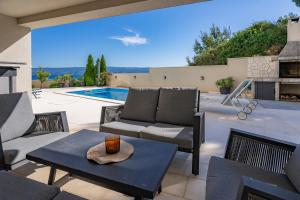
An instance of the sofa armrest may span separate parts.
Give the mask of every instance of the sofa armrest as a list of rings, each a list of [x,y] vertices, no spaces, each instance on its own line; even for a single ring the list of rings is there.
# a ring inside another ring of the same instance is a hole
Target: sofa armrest
[[[285,174],[284,169],[285,166],[290,157],[293,153],[296,147],[296,144],[286,142],[258,135],[235,129],[231,129],[226,149],[225,158],[253,166],[261,168],[265,170],[274,172],[282,174]]]
[[[249,177],[243,176],[241,182],[240,187],[236,200],[249,200],[247,199],[256,200],[271,200],[269,199],[276,200],[300,200],[300,194],[292,192],[271,184],[257,180],[254,179]]]
[[[122,111],[124,107],[124,105],[118,105],[114,106],[103,106],[101,111],[100,124],[100,125],[106,123],[118,120]]]
[[[194,119],[193,136],[193,140],[194,148],[200,148],[200,144],[204,142],[205,140],[205,112],[199,112],[194,115]]]
[[[36,114],[35,117],[35,121],[32,128],[30,132],[33,133],[37,133],[41,132],[43,133],[62,132],[68,132],[69,130],[67,118],[65,110],[61,112],[56,112],[46,113]]]

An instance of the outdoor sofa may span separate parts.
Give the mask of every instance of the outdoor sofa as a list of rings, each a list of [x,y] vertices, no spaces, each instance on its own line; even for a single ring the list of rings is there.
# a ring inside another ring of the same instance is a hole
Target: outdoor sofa
[[[295,200],[300,200],[300,146],[290,143],[269,138],[246,132],[234,129],[231,129],[226,152],[224,158],[213,157],[210,159],[206,185],[206,200],[214,200],[218,199],[227,200]]]
[[[190,88],[161,88],[157,89],[143,88],[130,88],[129,90],[127,99],[124,105],[102,107],[100,123],[100,131],[110,133],[159,141],[164,142],[177,144],[179,151],[187,152],[193,154],[192,165],[192,174],[199,175],[199,152],[200,146],[205,140],[205,113],[200,111],[200,92],[198,89]]]
[[[10,170],[18,167],[28,162],[26,159],[26,154],[41,147],[51,143],[69,135],[68,131],[69,131],[67,120],[65,112],[61,112],[37,114],[33,114],[32,106],[28,95],[25,91],[24,93],[0,94],[0,165],[0,169]]]
[[[6,171],[1,170],[0,173],[0,199],[3,200],[83,200],[85,199],[66,192],[60,192],[59,188],[55,186],[50,186],[33,180],[18,176]]]

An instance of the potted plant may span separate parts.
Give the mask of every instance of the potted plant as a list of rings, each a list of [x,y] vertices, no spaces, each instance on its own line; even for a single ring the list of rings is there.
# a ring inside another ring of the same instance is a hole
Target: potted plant
[[[222,94],[230,94],[232,88],[234,83],[234,79],[231,77],[226,77],[228,78],[224,78],[217,81],[216,82],[217,87],[219,87],[221,95]]]

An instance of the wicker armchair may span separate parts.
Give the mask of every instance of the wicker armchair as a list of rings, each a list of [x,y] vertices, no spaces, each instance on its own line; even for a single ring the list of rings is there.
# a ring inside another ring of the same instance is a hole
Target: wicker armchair
[[[206,198],[207,200],[216,199],[216,196],[222,196],[222,199],[227,199],[258,200],[268,200],[273,199],[277,200],[288,199],[300,199],[300,195],[293,184],[289,179],[285,172],[285,168],[297,145],[292,143],[281,141],[235,129],[231,129],[224,160],[223,158],[211,157],[207,178]],[[220,187],[224,190],[216,192]],[[228,180],[230,184],[224,184]]]
[[[37,114],[33,115],[31,105],[27,93],[16,93],[12,94],[0,94],[0,104],[7,106],[3,107],[0,107],[0,169],[10,170],[18,167],[28,162],[26,159],[26,154],[38,148],[60,139],[67,136],[69,129],[66,114],[66,112],[58,112]]]

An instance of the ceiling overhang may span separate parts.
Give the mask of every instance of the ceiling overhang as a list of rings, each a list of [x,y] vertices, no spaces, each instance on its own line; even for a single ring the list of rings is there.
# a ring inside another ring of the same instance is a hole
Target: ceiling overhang
[[[17,18],[18,24],[23,26],[28,27],[33,29],[64,24],[83,21],[120,15],[125,14],[145,11],[176,6],[198,2],[207,1],[208,0],[107,0],[103,1],[98,0],[81,4],[44,12],[21,17]]]

